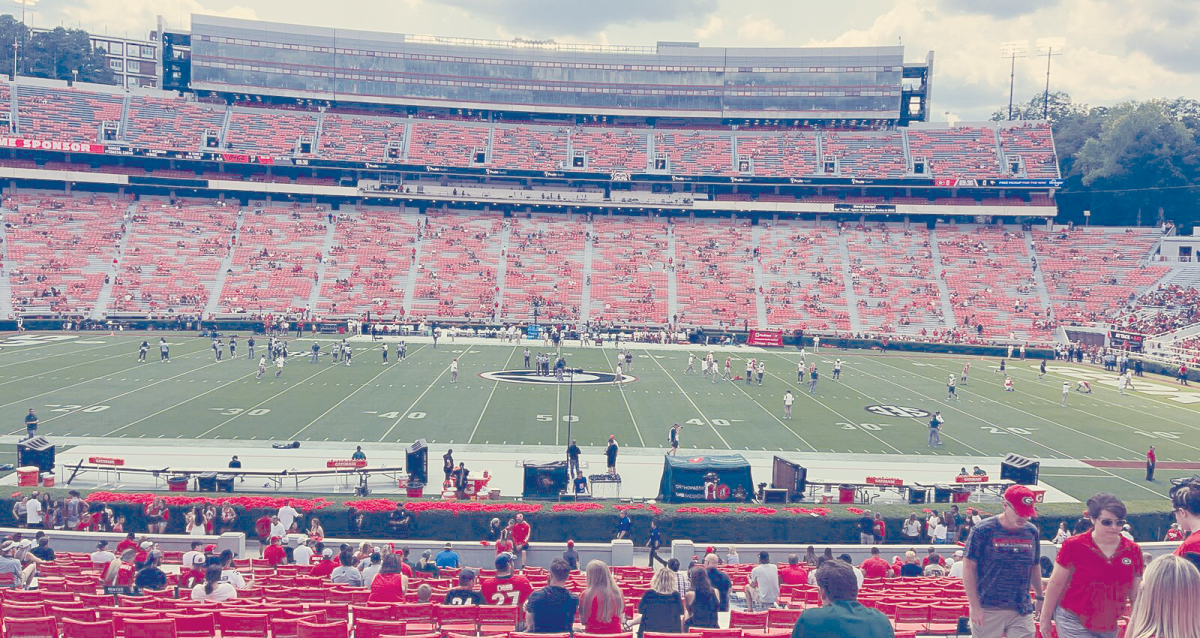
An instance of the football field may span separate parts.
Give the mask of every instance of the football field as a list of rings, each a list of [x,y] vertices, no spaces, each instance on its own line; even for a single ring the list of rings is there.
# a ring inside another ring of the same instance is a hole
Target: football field
[[[68,445],[73,437],[144,439],[236,439],[240,445],[281,441],[409,442],[423,438],[436,445],[566,446],[573,437],[584,447],[599,448],[611,433],[625,446],[665,449],[670,424],[683,423],[682,447],[685,452],[748,451],[902,455],[908,457],[1000,457],[1010,452],[1041,459],[1082,459],[1088,466],[1043,477],[1076,497],[1107,488],[1128,499],[1153,499],[1165,493],[1164,483],[1145,484],[1142,464],[1149,444],[1157,446],[1160,479],[1196,473],[1200,460],[1200,393],[1162,378],[1135,379],[1135,390],[1120,395],[1113,375],[1095,367],[1050,362],[1046,378],[1038,379],[1037,361],[1008,361],[1015,392],[1005,392],[997,359],[946,355],[885,353],[827,348],[807,355],[807,364],[817,363],[821,378],[814,393],[796,379],[799,354],[795,349],[713,349],[720,366],[732,356],[734,375],[743,376],[747,357],[766,361],[763,384],[709,379],[686,371],[689,350],[697,356],[696,373],[708,348],[630,344],[634,362],[623,383],[613,383],[615,348],[564,347],[569,367],[582,370],[571,383],[524,373],[523,351],[550,352],[540,341],[440,340],[436,348],[427,340],[409,339],[407,359],[397,363],[393,347],[384,366],[378,342],[356,336],[351,366],[331,362],[332,337],[316,337],[323,350],[316,364],[309,359],[313,338],[288,338],[291,354],[279,378],[273,365],[258,379],[257,354],[249,360],[243,334],[235,357],[216,362],[208,339],[180,333],[60,333],[8,335],[0,340],[0,434],[22,434],[24,416],[32,407],[41,419],[39,433]],[[927,446],[929,415],[939,410],[945,420],[940,448]],[[969,382],[958,387],[958,400],[947,400],[947,378],[958,375],[970,363]],[[164,335],[170,344],[170,363],[159,363],[157,341]],[[784,419],[783,394],[794,392],[793,419]],[[136,359],[143,337],[152,345],[145,364]],[[1092,395],[1073,390],[1082,379],[1091,381]],[[459,359],[459,382],[451,383],[450,364]],[[843,360],[841,380],[832,379],[833,362]],[[1063,407],[1063,382],[1072,388]]]

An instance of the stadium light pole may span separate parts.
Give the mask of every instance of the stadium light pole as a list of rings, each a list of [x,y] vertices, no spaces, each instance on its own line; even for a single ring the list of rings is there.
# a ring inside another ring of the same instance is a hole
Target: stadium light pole
[[[26,10],[36,6],[41,0],[9,0],[12,2],[21,6],[21,23],[22,29],[20,47],[20,53],[23,55],[25,48],[25,39],[28,29],[26,22]],[[17,71],[17,48],[14,44],[14,80],[15,82]]]
[[[1015,83],[1015,60],[1019,57],[1024,58],[1029,44],[1026,41],[1017,40],[1005,42],[1001,44],[1002,57],[1010,58],[1010,90],[1008,112],[1008,119],[1010,122],[1013,118],[1013,98]]]
[[[1062,55],[1065,47],[1065,39],[1061,37],[1054,37],[1050,38],[1041,38],[1037,39],[1038,55],[1044,54],[1047,58],[1046,77],[1046,83],[1044,93],[1043,119],[1048,119],[1048,95],[1050,83],[1051,64],[1052,56]]]

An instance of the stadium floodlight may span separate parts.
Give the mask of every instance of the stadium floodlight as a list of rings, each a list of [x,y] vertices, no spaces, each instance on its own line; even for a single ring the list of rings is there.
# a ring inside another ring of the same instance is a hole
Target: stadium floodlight
[[[1053,56],[1058,55],[1062,55],[1065,48],[1066,40],[1062,37],[1050,37],[1046,38],[1038,38],[1036,42],[1038,55],[1044,55],[1047,57],[1046,82],[1044,93],[1043,108],[1043,119],[1048,119],[1048,96],[1050,81],[1051,61]]]
[[[26,12],[36,6],[41,0],[8,0],[10,2],[21,6],[21,19],[22,31],[21,40],[19,45],[20,53],[23,54],[26,45],[25,38],[28,31],[26,23]],[[18,44],[14,42],[13,79],[15,83],[17,76],[18,52]]]
[[[1008,113],[1008,119],[1010,122],[1013,118],[1013,95],[1015,80],[1015,59],[1025,57],[1028,50],[1028,41],[1024,40],[1014,40],[1001,43],[1001,49],[1002,57],[1010,59],[1010,91]]]

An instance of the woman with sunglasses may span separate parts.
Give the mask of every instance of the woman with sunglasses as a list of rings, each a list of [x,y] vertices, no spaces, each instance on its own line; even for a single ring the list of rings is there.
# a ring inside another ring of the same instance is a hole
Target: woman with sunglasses
[[[1143,553],[1138,545],[1121,534],[1127,508],[1115,495],[1101,492],[1087,501],[1087,512],[1094,525],[1090,531],[1066,538],[1057,554],[1055,567],[1046,590],[1042,613],[1043,627],[1050,626],[1047,636],[1061,638],[1117,638],[1117,623],[1127,600],[1133,601],[1137,594],[1144,568]]]
[[[1200,481],[1193,478],[1182,482],[1173,487],[1170,491],[1175,519],[1182,531],[1188,535],[1174,552],[1176,556],[1185,557],[1189,553],[1200,553]]]

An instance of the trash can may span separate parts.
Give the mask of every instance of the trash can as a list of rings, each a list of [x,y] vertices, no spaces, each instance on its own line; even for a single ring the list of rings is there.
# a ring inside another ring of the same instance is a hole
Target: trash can
[[[855,503],[856,489],[854,485],[848,484],[841,484],[838,489],[839,491],[839,498],[838,503],[842,504]]]
[[[171,492],[184,492],[188,491],[189,478],[186,476],[172,476],[167,479],[168,489]]]
[[[56,478],[54,472],[45,472],[41,474],[42,484],[43,487],[54,487]]]
[[[36,466],[17,467],[18,483],[16,484],[20,487],[37,487],[39,483],[40,468]]]
[[[215,476],[216,484],[216,491],[231,493],[234,491],[234,484],[236,475],[230,474],[219,474]]]
[[[407,491],[407,497],[412,498],[422,498],[425,485],[422,483],[410,481],[406,489]]]
[[[952,498],[952,503],[968,503],[971,491],[963,488],[958,488],[953,491]]]
[[[217,472],[205,472],[197,476],[197,491],[204,492],[216,492],[216,486]]]

